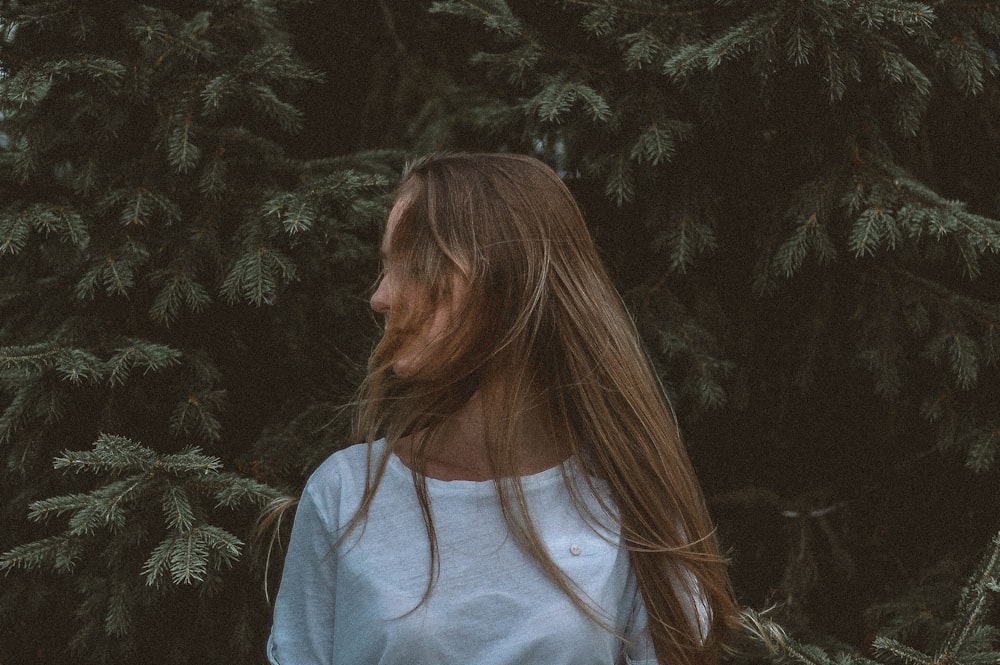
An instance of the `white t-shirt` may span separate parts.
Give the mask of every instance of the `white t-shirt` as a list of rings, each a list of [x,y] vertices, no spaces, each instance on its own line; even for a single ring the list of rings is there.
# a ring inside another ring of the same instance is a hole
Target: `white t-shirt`
[[[306,484],[297,511],[275,607],[267,654],[273,665],[365,664],[434,665],[446,663],[485,665],[656,663],[646,627],[646,615],[625,549],[618,546],[618,535],[587,523],[574,508],[563,479],[563,467],[571,480],[582,473],[573,461],[521,479],[532,519],[553,560],[586,594],[625,641],[587,618],[508,534],[493,482],[426,480],[438,544],[439,573],[428,600],[420,606],[430,574],[428,540],[410,470],[393,454],[365,521],[335,549],[336,538],[359,506],[366,472],[366,443],[334,453],[317,469]],[[604,517],[597,499],[591,496],[587,502],[595,515]],[[373,444],[372,459],[377,459],[386,442]]]

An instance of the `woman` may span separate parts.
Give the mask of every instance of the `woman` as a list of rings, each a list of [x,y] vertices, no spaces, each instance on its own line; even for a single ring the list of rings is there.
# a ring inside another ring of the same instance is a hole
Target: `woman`
[[[737,614],[698,483],[632,323],[605,272],[572,196],[551,168],[527,156],[499,155],[436,155],[408,168],[386,225],[382,247],[383,272],[370,306],[385,317],[385,334],[373,354],[359,404],[359,444],[333,454],[310,478],[300,499],[275,608],[268,656],[275,664],[350,663],[652,663],[702,665],[716,662],[719,642]]]

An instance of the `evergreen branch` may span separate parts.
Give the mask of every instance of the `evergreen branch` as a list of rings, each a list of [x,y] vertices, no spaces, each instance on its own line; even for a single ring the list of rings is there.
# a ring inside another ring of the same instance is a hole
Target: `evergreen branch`
[[[921,276],[899,267],[894,266],[889,268],[879,267],[875,269],[887,276],[903,279],[931,295],[939,302],[941,306],[959,310],[965,316],[982,324],[987,327],[995,327],[1000,326],[1000,307],[987,301],[980,300],[955,292],[938,282]]]
[[[201,529],[201,534],[211,548],[219,557],[221,562],[229,566],[239,558],[244,543],[237,537],[221,528],[213,526],[206,526]]]
[[[777,249],[774,254],[774,266],[779,269],[785,277],[790,277],[799,270],[807,254],[809,243],[805,225],[800,225],[793,234],[786,239]]]
[[[975,249],[969,243],[967,237],[954,237],[954,243],[962,259],[963,270],[969,279],[975,279],[979,276],[981,271],[979,261],[979,255]]]
[[[149,260],[149,253],[145,246],[132,240],[128,240],[120,247],[95,260],[91,267],[79,281],[75,288],[76,296],[81,299],[93,298],[98,282],[103,283],[107,296],[126,295],[135,283],[134,270]],[[137,217],[133,218],[126,213],[122,220],[124,224],[145,223]]]
[[[104,363],[96,356],[81,349],[61,349],[57,357],[55,368],[62,378],[78,386],[85,381],[97,382],[104,377],[106,370]]]
[[[572,83],[560,80],[556,80],[548,83],[533,97],[525,103],[526,109],[533,112],[540,120],[548,122],[559,122],[562,118],[572,107],[578,96],[576,88]]]
[[[54,469],[70,469],[75,472],[86,471],[97,473],[109,471],[137,471],[146,472],[150,470],[157,460],[157,453],[122,436],[101,434],[95,443],[93,451],[65,451],[54,460]]]
[[[291,235],[311,228],[317,217],[316,212],[312,206],[310,196],[297,193],[283,193],[268,200],[264,205],[263,212],[265,216],[273,216],[277,218],[286,232]]]
[[[947,364],[957,387],[962,390],[970,390],[977,384],[979,372],[979,350],[976,341],[956,329],[946,329],[929,341],[925,347],[925,354],[933,361],[940,365]]]
[[[916,92],[922,97],[926,97],[929,93],[932,85],[928,77],[908,58],[901,53],[884,49],[879,51],[878,68],[883,78],[893,83],[900,84],[906,83],[913,87]]]
[[[135,475],[117,482],[109,484],[90,493],[95,497],[105,501],[110,500],[108,507],[108,512],[117,516],[120,510],[120,504],[131,498],[133,493],[148,477],[144,474],[142,475]],[[114,522],[115,526],[121,526],[117,518],[108,521]]]
[[[726,405],[728,396],[721,380],[730,376],[735,368],[735,363],[705,356],[696,359],[693,365],[693,376],[685,382],[692,384],[692,391],[696,396],[702,409],[706,410],[715,409],[720,409]]]
[[[303,125],[303,114],[291,104],[280,99],[270,86],[262,84],[256,84],[251,87],[254,93],[251,99],[257,110],[276,122],[283,131],[293,133],[300,131]]]
[[[630,158],[640,163],[645,161],[655,166],[661,163],[671,161],[676,151],[676,143],[689,137],[692,132],[692,124],[685,122],[666,119],[660,119],[647,127],[640,133],[630,152]]]
[[[223,467],[220,458],[204,455],[198,447],[188,447],[180,453],[161,455],[156,465],[156,469],[175,474],[192,474],[197,478],[202,474],[213,474]]]
[[[875,389],[876,393],[888,399],[894,399],[899,395],[903,382],[900,370],[900,361],[903,355],[902,348],[899,344],[886,344],[881,340],[876,340],[872,343],[860,345],[856,355],[857,359],[869,370],[875,381]]]
[[[129,633],[132,627],[132,617],[133,595],[134,591],[131,585],[123,582],[117,582],[112,586],[107,605],[104,622],[104,626],[106,634],[113,637],[123,637]]]
[[[819,211],[814,211],[800,223],[796,227],[792,234],[784,240],[774,252],[771,261],[771,271],[787,278],[793,276],[801,267],[810,251],[814,252],[820,265],[824,265],[834,260],[837,254],[835,246],[825,225],[819,221]]]
[[[671,270],[683,274],[699,255],[716,249],[718,245],[714,229],[711,224],[690,214],[682,213],[677,220],[672,220],[666,231],[666,240]]]
[[[164,574],[169,570],[172,582],[176,584],[190,584],[204,581],[210,567],[216,569],[225,566],[229,566],[239,558],[243,544],[239,539],[220,528],[211,526],[199,526],[167,537],[157,546],[143,567],[143,574],[146,578],[147,585],[156,585]]]
[[[202,193],[215,199],[219,198],[226,189],[228,169],[226,161],[222,157],[218,149],[215,153],[204,166],[199,182],[199,189]]]
[[[296,267],[286,256],[276,249],[266,244],[260,244],[254,249],[245,253],[235,261],[222,284],[221,291],[227,302],[232,303],[242,298],[255,305],[270,305],[276,295],[280,283],[286,283],[296,278]]]
[[[855,654],[850,654],[849,656],[845,654],[845,656],[838,665],[880,665],[878,662],[867,657]]]
[[[597,6],[587,13],[579,22],[580,27],[587,32],[597,37],[607,37],[614,29],[614,25],[615,21],[618,17],[618,13],[615,8],[609,5]]]
[[[0,570],[9,571],[17,569],[29,570],[38,568],[46,564],[50,564],[57,570],[63,572],[71,572],[81,555],[82,549],[80,539],[66,535],[58,535],[18,546],[0,555]]]
[[[201,481],[203,486],[213,492],[217,501],[216,507],[234,508],[247,502],[259,506],[263,506],[282,495],[269,486],[258,482],[250,478],[230,473],[223,473],[218,475],[210,481]]]
[[[67,512],[81,509],[88,505],[91,497],[87,494],[74,494],[45,499],[32,502],[29,506],[28,518],[33,521],[42,521],[54,515],[59,516]]]
[[[165,572],[169,569],[170,565],[169,556],[174,543],[173,538],[169,537],[159,543],[144,563],[141,573],[145,578],[147,585],[152,586],[157,585]]]
[[[433,2],[429,10],[432,13],[446,13],[467,18],[483,24],[487,29],[492,30],[511,40],[518,39],[526,46],[543,54],[556,61],[565,62],[585,71],[603,74],[607,79],[615,75],[589,62],[585,62],[572,52],[547,47],[530,35],[513,15],[504,0],[490,0],[501,7],[497,13],[493,13],[479,5],[465,0],[444,0]],[[474,57],[478,62],[487,61],[492,56],[480,54]]]
[[[577,98],[584,104],[585,112],[595,121],[607,122],[612,119],[613,114],[610,106],[603,96],[590,86],[582,83],[575,84]]]
[[[23,185],[37,172],[39,165],[40,149],[38,137],[35,135],[30,136],[26,135],[21,135],[16,141],[13,153],[14,159],[14,174]]]
[[[992,368],[1000,365],[1000,331],[998,331],[1000,324],[995,323],[991,323],[987,325],[980,343],[980,347],[983,351],[986,366]]]
[[[101,435],[93,451],[66,453],[56,460],[55,467],[102,472],[130,469],[139,472],[102,486],[86,494],[74,494],[42,500],[32,503],[30,517],[35,520],[72,511],[66,533],[57,538],[26,545],[3,556],[4,567],[37,566],[49,561],[63,567],[71,566],[80,547],[61,553],[68,543],[82,543],[81,537],[92,537],[99,527],[119,531],[125,526],[139,497],[157,490],[165,523],[172,533],[161,541],[146,560],[142,570],[148,584],[157,584],[169,569],[173,584],[188,584],[205,581],[209,571],[231,566],[241,555],[243,543],[224,529],[198,522],[203,510],[195,499],[195,494],[214,494],[218,507],[232,507],[248,501],[261,506],[277,495],[270,487],[233,474],[220,474],[221,461],[192,447],[176,454],[158,454],[123,437]],[[163,481],[162,473],[173,474],[178,479]]]
[[[961,665],[995,665],[1000,662],[1000,650],[978,650],[973,653],[963,655],[960,661]],[[985,644],[996,643],[995,628],[980,626],[977,632],[991,634],[980,637],[981,642]]]
[[[478,3],[467,0],[450,0],[446,1],[434,1],[428,10],[432,13],[447,13],[477,19],[486,27],[505,37],[512,38],[521,34],[523,30],[521,25],[504,0],[488,0],[489,4],[493,5],[494,9],[490,10]]]
[[[564,0],[565,4],[602,9],[610,9],[623,14],[630,14],[639,16],[666,17],[696,16],[718,10],[712,6],[705,6],[700,3],[689,3],[692,7],[683,9],[673,7],[682,3],[671,3],[670,8],[659,8],[655,9],[649,6],[641,8],[608,2],[597,2],[593,0]]]
[[[881,656],[892,656],[912,665],[940,665],[938,660],[918,650],[903,644],[895,640],[881,636],[877,636],[873,641],[872,646],[875,654]]]
[[[193,529],[180,537],[173,549],[170,561],[172,580],[175,584],[184,583],[189,584],[194,581],[204,581],[207,569],[208,550],[198,530]]]
[[[931,26],[935,18],[933,8],[924,3],[913,2],[908,0],[898,2],[890,0],[876,3],[852,3],[852,8],[856,17],[861,19],[863,26],[870,29],[881,28],[886,21],[903,26],[916,25],[926,28]]]
[[[109,256],[106,261],[103,273],[104,281],[106,290],[109,295],[126,295],[128,291],[134,284],[134,274],[128,261],[121,261]]]
[[[849,246],[857,259],[866,255],[873,256],[882,238],[882,228],[886,223],[885,219],[889,216],[882,207],[868,208],[860,214],[853,225],[849,239]]]
[[[878,164],[872,175],[889,190],[918,200],[900,205],[896,215],[911,218],[920,223],[921,230],[924,226],[938,239],[961,230],[977,250],[1000,253],[1000,220],[968,213],[962,203],[944,198],[914,178],[903,169],[894,164],[882,162],[873,158]],[[863,188],[863,183],[859,182],[857,188]],[[881,203],[875,203],[882,208],[886,206]]]
[[[950,0],[939,0],[929,3],[931,7],[939,8],[958,9],[1000,9],[1000,2],[954,2]]]
[[[80,214],[74,210],[67,210],[60,206],[56,211],[63,223],[64,235],[72,244],[81,249],[86,249],[89,244],[90,238],[88,230]]]
[[[38,6],[26,6],[16,14],[16,21],[11,22],[23,26],[36,26],[44,30],[48,29],[51,25],[57,23],[57,19],[62,19],[68,17],[74,12],[75,8],[72,4],[64,6],[60,4],[52,3],[42,3]],[[44,11],[55,8],[55,11]]]
[[[30,229],[29,225],[23,214],[5,214],[0,219],[0,256],[7,254],[13,255],[19,253],[27,245]]]
[[[666,48],[665,44],[656,36],[646,29],[639,32],[624,35],[619,40],[622,45],[629,45],[622,55],[628,71],[637,70],[652,63],[657,56]]]
[[[485,65],[496,70],[504,70],[508,72],[507,81],[513,85],[522,86],[526,84],[527,74],[537,66],[544,52],[536,43],[529,41],[506,53],[493,53],[479,52],[472,55],[470,59],[470,64],[477,65]]]
[[[175,127],[170,132],[167,143],[169,163],[177,173],[188,173],[195,167],[201,156],[201,150],[192,142],[192,122],[190,112],[182,118],[175,121]]]
[[[160,67],[167,58],[175,52],[180,53],[192,60],[195,55],[209,61],[217,55],[213,43],[199,37],[211,27],[209,20],[213,15],[209,12],[199,12],[186,22],[176,15],[149,7],[141,7],[139,11],[132,13],[126,25],[127,30],[135,40],[143,42],[149,47],[155,43],[163,48],[158,53],[153,63],[155,67]],[[151,48],[146,49],[150,55],[157,53]]]
[[[9,443],[15,434],[22,426],[25,415],[33,401],[32,397],[36,391],[29,388],[22,388],[15,393],[14,397],[0,416],[0,443],[5,444]]]
[[[121,63],[106,57],[92,56],[81,56],[74,59],[57,61],[43,64],[44,68],[60,74],[65,72],[86,74],[94,78],[108,78],[117,82],[123,79],[127,71],[125,66]]]
[[[963,94],[968,95],[976,95],[982,92],[991,57],[986,49],[973,38],[968,41],[964,40],[948,40],[938,51],[938,57],[946,62],[952,70],[952,79]]]
[[[704,57],[703,50],[706,45],[702,42],[695,42],[681,44],[670,56],[665,59],[661,67],[661,73],[669,76],[675,81],[681,81],[689,77],[702,65]]]
[[[30,372],[40,372],[52,366],[62,350],[48,342],[30,345],[9,347],[0,347],[0,370],[14,370],[26,374]]]
[[[0,88],[0,109],[18,109],[39,104],[48,96],[53,86],[53,78],[50,72],[40,71],[32,66],[22,68],[13,77],[3,78],[3,84]]]
[[[125,517],[122,503],[128,500],[145,479],[145,475],[140,475],[107,484],[87,494],[89,500],[84,506],[78,509],[70,519],[68,533],[74,536],[92,535],[98,527],[110,527],[113,531],[119,529],[124,525]]]
[[[127,339],[127,345],[121,348],[106,362],[109,369],[109,384],[113,386],[124,384],[133,368],[139,367],[144,370],[144,374],[155,371],[159,371],[179,364],[182,356],[181,352],[168,346],[136,338]]]
[[[984,473],[992,469],[1000,452],[1000,425],[994,422],[990,422],[970,433],[969,451],[965,458],[965,466],[976,473]]]
[[[760,644],[773,655],[791,659],[805,665],[833,665],[829,656],[817,647],[802,644],[790,637],[780,625],[766,618],[764,614],[748,608],[741,612],[741,622],[743,631]]]
[[[683,44],[663,62],[662,73],[670,75],[674,80],[683,80],[696,70],[701,69],[708,71],[718,68],[723,62],[750,52],[759,46],[759,35],[771,33],[780,21],[780,17],[774,13],[762,11],[748,17],[737,25],[717,36],[712,41]]]
[[[86,196],[92,193],[97,184],[98,174],[98,165],[96,160],[92,156],[84,160],[82,164],[74,164],[74,168],[72,174],[71,186],[75,194]]]
[[[202,89],[200,94],[203,110],[209,117],[213,117],[215,113],[221,109],[227,97],[234,94],[238,88],[238,82],[235,77],[227,73],[223,73],[215,77],[206,83]]]
[[[816,41],[812,33],[811,33],[802,22],[797,22],[790,27],[790,32],[786,40],[786,56],[789,61],[796,66],[800,66],[808,64],[816,46]]]
[[[86,300],[94,297],[103,269],[102,265],[97,263],[87,270],[74,287],[74,293],[77,298],[81,300]]]
[[[221,423],[217,414],[221,410],[226,394],[225,390],[214,391],[204,391],[193,393],[179,403],[171,416],[170,423],[170,429],[173,434],[196,434],[212,441],[220,439]]]
[[[249,82],[265,80],[286,83],[293,81],[297,83],[318,83],[323,81],[323,73],[305,67],[297,60],[291,47],[286,45],[273,45],[255,50],[242,59],[239,66],[242,76]]]
[[[35,61],[22,68],[12,77],[0,80],[0,105],[11,105],[19,109],[40,104],[50,93],[54,86],[56,78],[64,79],[73,74],[82,74],[92,79],[108,81],[116,88],[125,75],[126,69],[121,63],[105,57],[84,55],[73,58],[45,61]]]
[[[211,297],[205,288],[199,283],[194,280],[188,270],[183,268],[179,268],[171,271],[157,271],[151,276],[155,280],[165,278],[165,283],[154,299],[149,311],[151,318],[167,325],[176,318],[182,305],[186,306],[191,312],[198,313],[204,310],[211,302]]]
[[[622,155],[620,154],[613,158],[610,167],[610,172],[605,185],[605,194],[614,200],[619,207],[634,199],[635,181],[631,163]]]
[[[1000,252],[1000,221],[991,218],[975,215],[960,210],[955,215],[958,228],[964,229],[966,236],[970,241],[975,243],[975,247],[980,251],[989,251],[995,254]]]
[[[163,494],[162,499],[162,506],[169,528],[178,531],[189,531],[193,526],[195,515],[186,491],[180,486],[171,484]]]
[[[1000,532],[992,540],[990,548],[977,571],[973,575],[964,589],[959,605],[959,615],[954,628],[946,640],[937,662],[955,662],[973,631],[988,611],[993,594],[1000,592],[998,581],[1000,577]]]
[[[179,222],[182,218],[183,214],[180,206],[160,191],[153,189],[144,188],[144,191],[156,206],[163,219],[171,223]]]

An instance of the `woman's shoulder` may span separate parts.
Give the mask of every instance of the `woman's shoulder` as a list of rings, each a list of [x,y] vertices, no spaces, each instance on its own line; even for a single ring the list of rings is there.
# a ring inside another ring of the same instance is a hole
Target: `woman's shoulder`
[[[346,470],[356,469],[360,463],[363,469],[370,453],[374,461],[384,445],[383,439],[372,443],[355,443],[335,451],[326,458],[313,472],[312,477],[320,476],[321,477],[344,472]]]
[[[375,464],[385,444],[383,440],[370,443],[357,443],[336,451],[330,455],[316,468],[307,481],[304,492],[325,493],[335,490],[339,492],[359,487],[363,488],[365,475],[369,470],[369,458]]]

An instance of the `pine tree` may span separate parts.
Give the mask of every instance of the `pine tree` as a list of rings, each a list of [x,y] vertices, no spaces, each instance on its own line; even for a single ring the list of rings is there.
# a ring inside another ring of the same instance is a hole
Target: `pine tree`
[[[920,575],[953,562],[947,587],[956,592],[997,526],[998,380],[997,334],[1000,324],[1000,201],[997,197],[1000,3],[784,0],[780,2],[608,0],[457,0],[432,3],[431,9],[454,31],[477,27],[481,42],[468,61],[478,76],[455,76],[451,100],[466,99],[460,113],[441,114],[423,125],[422,145],[473,132],[491,144],[538,154],[556,164],[580,199],[681,414],[687,436],[733,556],[740,597],[755,606],[778,603],[774,616],[802,639],[843,646],[838,663],[871,649],[871,635],[922,610],[907,588]],[[922,656],[882,637],[874,643],[881,662],[995,662],[996,634],[987,612],[969,613],[965,604],[955,624],[972,637],[961,646],[927,639]],[[977,593],[985,599],[996,587],[989,575]]]
[[[348,443],[343,410],[376,330],[361,298],[374,272],[379,220],[404,156],[438,150],[512,150],[535,154],[555,165],[575,193],[676,407],[733,566],[749,639],[731,662],[855,663],[996,663],[996,514],[1000,513],[998,383],[1000,108],[1000,3],[963,1],[517,0],[333,3],[208,0],[76,3],[54,0],[0,3],[0,424],[3,588],[0,592],[0,661],[133,662],[137,653],[156,653],[160,662],[258,662],[268,621],[263,568],[272,591],[279,556],[255,557],[246,543],[258,506],[298,487],[323,455]]]
[[[138,662],[152,652],[161,663],[258,662],[268,621],[258,560],[247,557],[247,539],[258,509],[281,494],[275,487],[309,467],[334,435],[325,426],[352,384],[372,330],[358,294],[368,282],[387,187],[402,164],[394,153],[380,152],[305,161],[288,155],[285,145],[304,123],[294,101],[322,81],[322,75],[297,59],[280,3],[256,0],[96,2],[18,0],[1,4],[0,134],[0,501],[3,517],[0,662]],[[268,465],[264,442],[299,436]]]
[[[843,650],[833,655],[813,645],[806,645],[790,637],[785,630],[762,614],[753,610],[744,611],[745,637],[754,639],[752,647],[776,657],[808,665],[874,665],[878,663],[905,663],[909,665],[931,665],[951,663],[1000,663],[997,628],[984,622],[994,605],[995,596],[1000,590],[997,580],[1000,575],[1000,532],[994,538],[983,560],[961,591],[960,600],[953,612],[943,613],[932,619],[934,625],[924,625],[914,630],[913,605],[902,604],[900,615],[893,617],[891,634],[874,637],[868,656]],[[918,648],[897,639],[899,633],[910,639],[927,643]]]

